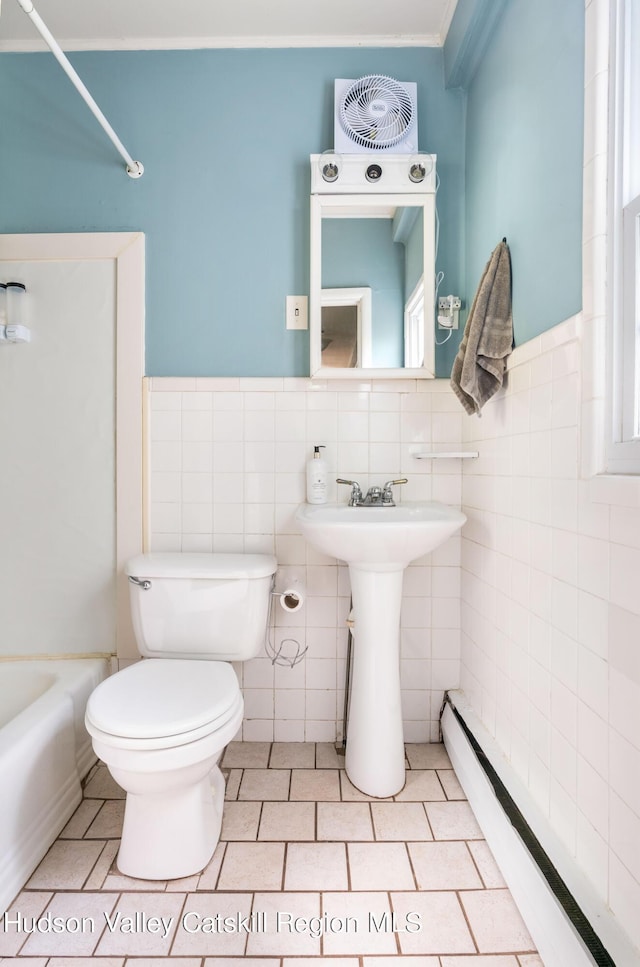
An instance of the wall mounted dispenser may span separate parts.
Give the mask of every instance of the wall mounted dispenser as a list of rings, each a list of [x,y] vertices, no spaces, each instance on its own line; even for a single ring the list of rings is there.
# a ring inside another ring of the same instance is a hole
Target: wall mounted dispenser
[[[31,334],[29,329],[24,323],[24,314],[26,294],[26,286],[20,282],[11,281],[6,283],[0,283],[0,341],[7,343],[23,343],[31,341]]]

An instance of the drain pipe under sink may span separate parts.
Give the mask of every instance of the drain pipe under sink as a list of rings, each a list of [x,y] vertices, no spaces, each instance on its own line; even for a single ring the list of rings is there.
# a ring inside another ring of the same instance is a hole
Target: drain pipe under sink
[[[346,623],[348,630],[347,650],[345,676],[345,696],[343,718],[343,732],[342,743],[336,746],[336,750],[339,755],[344,755],[347,742],[347,728],[351,682],[352,656],[355,622],[353,611],[353,601],[351,597],[350,604],[350,610]]]

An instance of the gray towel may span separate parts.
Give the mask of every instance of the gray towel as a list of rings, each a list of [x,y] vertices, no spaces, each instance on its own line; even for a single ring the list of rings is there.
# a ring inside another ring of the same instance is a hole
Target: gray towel
[[[486,266],[471,308],[461,343],[452,368],[451,385],[468,414],[479,413],[482,407],[502,385],[506,368],[506,360],[513,348],[513,331],[511,301],[511,266],[509,249],[504,239],[494,250]]]

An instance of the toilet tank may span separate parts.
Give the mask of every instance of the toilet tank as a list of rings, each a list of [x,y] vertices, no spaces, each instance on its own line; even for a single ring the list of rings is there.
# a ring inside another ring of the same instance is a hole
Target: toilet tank
[[[210,659],[225,661],[242,661],[257,656],[264,642],[267,629],[272,581],[277,565],[274,556],[259,554],[208,553],[179,553],[159,552],[139,555],[129,561],[124,569],[129,581],[132,620],[139,652],[146,657]]]

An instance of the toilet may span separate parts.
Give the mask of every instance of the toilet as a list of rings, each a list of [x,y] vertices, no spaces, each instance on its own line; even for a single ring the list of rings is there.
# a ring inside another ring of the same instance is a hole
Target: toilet
[[[272,555],[208,553],[149,553],[131,559],[125,569],[129,579],[131,612],[137,645],[143,660],[126,667],[100,684],[88,699],[85,722],[96,753],[126,793],[125,814],[117,867],[123,874],[144,879],[175,879],[201,871],[211,859],[219,839],[224,799],[224,780],[218,764],[224,748],[236,734],[243,720],[243,699],[232,663],[256,657],[265,641],[276,560]]]

